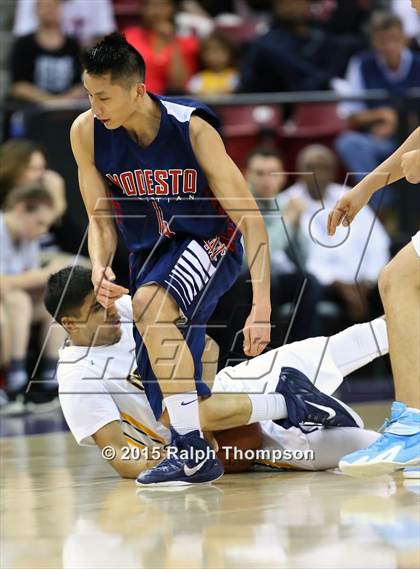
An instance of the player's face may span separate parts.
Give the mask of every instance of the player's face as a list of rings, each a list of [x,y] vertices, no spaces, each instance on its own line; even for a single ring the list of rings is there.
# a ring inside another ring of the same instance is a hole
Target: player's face
[[[110,74],[99,76],[91,75],[84,71],[83,79],[88,95],[93,114],[103,123],[106,128],[111,130],[118,128],[128,121],[133,114],[137,110],[138,100],[138,91],[136,85],[129,87],[121,83],[113,82],[111,80]],[[144,84],[142,90],[144,92]]]
[[[278,194],[284,186],[285,180],[284,170],[281,160],[273,156],[257,156],[250,159],[246,172],[246,179],[255,197],[260,198],[270,198]]]
[[[119,315],[115,305],[106,309],[96,300],[93,290],[85,299],[79,311],[80,313],[79,317],[72,322],[76,325],[76,331],[77,337],[74,337],[76,342],[82,340],[82,344],[89,345],[93,341],[96,346],[111,344],[118,342],[121,337],[121,324]],[[75,332],[70,331],[72,337]]]

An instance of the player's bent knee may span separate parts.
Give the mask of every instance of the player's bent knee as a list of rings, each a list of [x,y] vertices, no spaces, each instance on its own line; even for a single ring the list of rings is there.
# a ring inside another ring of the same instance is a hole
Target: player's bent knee
[[[135,323],[140,330],[145,329],[150,325],[160,323],[166,323],[175,322],[179,316],[179,309],[172,297],[170,297],[164,289],[158,285],[148,285],[140,288],[136,293],[133,299],[133,312]]]
[[[378,286],[381,298],[383,299],[389,296],[391,290],[391,286],[393,289],[393,269],[391,264],[387,264],[381,271],[379,275],[378,282]]]
[[[404,290],[418,288],[420,285],[419,273],[417,264],[418,260],[415,256],[415,251],[412,256],[410,248],[406,247],[396,255],[380,272],[378,280],[378,286],[381,298],[386,299],[391,297],[395,294],[400,296]]]

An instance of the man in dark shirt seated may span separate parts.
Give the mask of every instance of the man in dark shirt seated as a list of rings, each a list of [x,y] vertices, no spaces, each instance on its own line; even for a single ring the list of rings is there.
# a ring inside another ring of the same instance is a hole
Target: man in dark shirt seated
[[[81,70],[78,57],[79,49],[77,42],[63,34],[60,28],[60,16],[61,0],[37,0],[37,15],[40,23],[37,31],[17,39],[12,47],[10,66],[12,84],[10,94],[14,98],[31,103],[80,98],[85,96],[84,90],[81,84]]]
[[[352,53],[352,47],[321,28],[313,26],[311,20],[311,0],[273,0],[273,23],[269,32],[258,39],[248,48],[241,69],[241,90],[248,92],[310,90],[327,88],[330,79],[343,73],[348,59]]]

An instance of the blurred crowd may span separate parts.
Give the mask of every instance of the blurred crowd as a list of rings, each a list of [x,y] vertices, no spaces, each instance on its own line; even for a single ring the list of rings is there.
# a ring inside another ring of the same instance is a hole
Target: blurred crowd
[[[348,96],[366,90],[386,89],[388,100],[345,101],[331,105],[267,105],[219,109],[228,150],[243,171],[263,213],[269,235],[272,261],[273,342],[279,344],[315,335],[332,333],[346,324],[362,321],[382,313],[376,284],[379,272],[403,241],[395,188],[385,188],[355,220],[350,231],[342,227],[333,240],[326,235],[326,214],[346,188],[369,172],[398,146],[405,95],[411,88],[420,87],[420,21],[406,0],[17,0],[7,70],[9,77],[8,102],[25,111],[38,104],[87,100],[81,81],[79,51],[118,28],[146,60],[146,88],[158,94],[199,97],[244,93],[314,91],[331,90]],[[67,202],[80,200],[74,181],[49,167],[46,149],[17,132],[13,119],[5,122],[5,140],[0,147],[0,237],[2,250],[0,272],[0,366],[4,390],[0,390],[0,405],[17,396],[27,385],[32,368],[46,391],[56,389],[54,377],[58,345],[63,341],[62,328],[52,326],[42,303],[43,288],[51,273],[75,261],[87,265],[90,261],[68,246],[62,230],[66,225]],[[212,322],[230,322],[218,336],[224,359],[241,357],[239,336],[251,299],[249,276],[245,270],[217,310]],[[123,250],[116,259],[122,284],[126,282],[126,254]],[[82,234],[74,236],[79,244]]]
[[[413,50],[419,50],[420,24],[408,0],[223,0],[17,0],[13,33],[15,37],[10,55],[11,97],[29,102],[82,97],[78,49],[94,44],[101,36],[118,29],[125,33],[128,41],[143,54],[147,69],[147,84],[150,91],[162,94],[224,94],[236,92],[298,91],[330,88],[335,77],[345,79],[352,90],[378,87],[381,82],[396,89],[410,86],[414,80],[409,71]],[[366,78],[362,69],[374,51],[381,60],[378,73]],[[382,17],[371,18],[377,10],[394,17],[394,27]],[[401,63],[398,54],[399,44],[403,51]]]

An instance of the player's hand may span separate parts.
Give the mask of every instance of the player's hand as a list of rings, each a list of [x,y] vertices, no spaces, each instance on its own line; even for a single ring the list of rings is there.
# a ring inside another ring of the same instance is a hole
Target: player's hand
[[[243,330],[244,338],[243,348],[246,355],[254,357],[261,354],[270,341],[271,331],[270,319],[271,311],[271,306],[267,305],[261,305],[255,304],[250,314],[247,319]]]
[[[114,282],[116,277],[110,266],[106,267],[94,267],[92,270],[92,281],[98,302],[107,309],[114,304],[118,299],[129,292],[125,287],[118,285]]]
[[[356,187],[349,191],[338,201],[330,212],[328,218],[328,235],[334,235],[338,226],[342,225],[346,227],[350,225],[357,214],[368,202],[371,196],[370,194],[362,189]]]
[[[420,183],[420,149],[416,149],[403,154],[401,160],[401,165],[404,175],[408,182],[415,184],[416,183]]]

